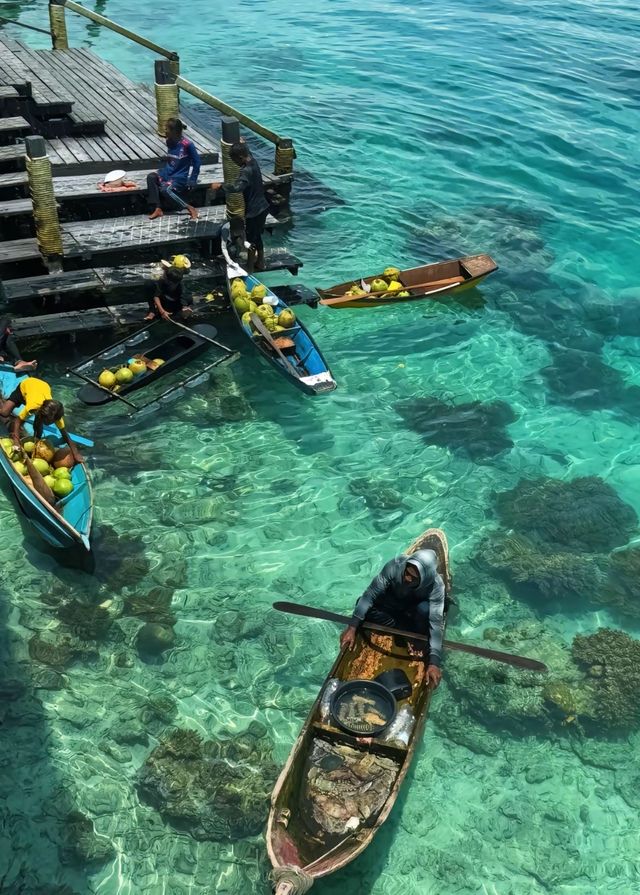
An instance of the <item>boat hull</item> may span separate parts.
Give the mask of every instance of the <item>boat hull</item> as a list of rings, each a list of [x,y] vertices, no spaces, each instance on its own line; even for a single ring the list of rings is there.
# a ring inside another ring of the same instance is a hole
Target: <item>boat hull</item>
[[[250,326],[244,324],[232,301],[231,302],[232,311],[244,335],[263,358],[286,379],[297,388],[309,395],[323,394],[335,390],[337,384],[325,359],[306,327],[298,319],[294,328],[277,335],[286,336],[295,342],[294,354],[289,362],[284,361],[267,347],[263,339],[255,339]],[[267,295],[277,301],[273,311],[278,314],[290,307],[267,287]],[[244,276],[244,281],[249,293],[255,285],[262,285],[255,276]]]
[[[182,366],[208,349],[210,345],[207,339],[215,339],[217,332],[216,328],[208,324],[193,324],[192,330],[207,338],[202,338],[183,332],[146,349],[145,354],[151,359],[161,358],[165,362],[154,371],[148,371],[138,375],[129,383],[120,388],[118,395],[124,397],[147,386]],[[79,389],[77,396],[85,405],[98,406],[117,401],[117,397],[107,391],[90,384],[87,384]]]
[[[442,297],[478,286],[483,279],[499,267],[489,255],[475,255],[418,267],[401,271],[398,279],[410,292],[410,296],[400,297],[394,294],[352,297],[346,294],[354,284],[353,280],[323,289],[316,289],[320,297],[319,304],[339,309],[381,307],[390,305],[407,304],[417,301]],[[379,274],[362,278],[369,285]]]
[[[29,523],[48,544],[61,550],[78,547],[89,553],[93,514],[93,497],[88,470],[84,462],[73,467],[71,477],[74,487],[72,493],[52,507],[30,486],[14,468],[4,450],[0,450],[0,467],[6,476],[14,494],[19,508]],[[0,364],[0,386],[3,396],[9,396],[23,376],[16,377],[11,367]],[[44,426],[43,436],[56,447],[64,446],[65,442],[56,426]],[[23,426],[24,433],[33,434],[33,428],[28,420]]]
[[[324,688],[320,692],[276,784],[272,796],[267,832],[267,846],[279,895],[286,895],[288,882],[281,879],[278,872],[287,867],[298,868],[308,880],[323,877],[345,866],[365,850],[391,811],[422,738],[432,693],[424,680],[424,664],[390,636],[359,633],[354,651],[341,650],[325,682],[335,678],[340,680],[371,679],[381,672],[397,668],[404,670],[413,687],[408,702],[416,719],[406,749],[374,740],[367,744],[340,731],[330,723],[322,723],[320,709]],[[311,777],[306,774],[312,752],[318,740],[336,743],[356,754],[382,756],[395,768],[384,801],[371,815],[370,819],[348,832],[349,825],[341,833],[323,834],[310,824],[309,818],[314,816],[313,795],[309,795]],[[414,542],[407,552],[430,548],[437,552],[447,595],[451,592],[447,542],[444,533],[437,529],[430,529]]]

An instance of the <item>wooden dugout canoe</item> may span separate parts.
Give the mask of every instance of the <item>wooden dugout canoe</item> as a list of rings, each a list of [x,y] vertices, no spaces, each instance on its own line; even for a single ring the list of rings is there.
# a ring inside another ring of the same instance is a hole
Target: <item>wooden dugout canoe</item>
[[[487,275],[498,269],[498,265],[489,255],[480,254],[421,266],[401,271],[398,279],[410,294],[403,297],[393,293],[370,295],[363,293],[359,295],[347,295],[348,291],[359,281],[352,280],[323,289],[317,289],[320,299],[319,304],[335,308],[360,308],[411,303],[409,302],[443,296],[477,286]],[[363,278],[364,282],[370,284],[382,274],[378,274]]]
[[[269,857],[272,864],[276,895],[295,895],[307,887],[297,888],[296,876],[305,880],[305,884],[336,871],[352,861],[368,846],[392,809],[421,739],[426,721],[432,692],[424,683],[424,663],[409,654],[406,644],[400,645],[392,636],[359,632],[354,650],[341,650],[323,686],[297,739],[273,791],[266,838]],[[372,679],[386,670],[403,669],[412,685],[411,697],[399,702],[399,706],[409,705],[416,720],[406,748],[375,740],[366,743],[334,726],[332,720],[321,720],[322,695],[328,682],[336,678],[341,681]],[[346,749],[345,767],[356,767],[362,793],[368,785],[380,785],[380,767],[370,767],[371,781],[362,771],[371,756],[383,759],[385,764],[384,778],[385,784],[374,810],[355,827],[352,817],[342,830],[326,831],[318,821],[327,807],[323,793],[331,793],[331,769],[324,780],[310,784],[310,756],[325,744],[338,744]],[[438,554],[438,567],[445,583],[446,593],[450,596],[451,586],[446,535],[439,529],[429,529],[409,547],[407,554],[422,549],[432,549]]]

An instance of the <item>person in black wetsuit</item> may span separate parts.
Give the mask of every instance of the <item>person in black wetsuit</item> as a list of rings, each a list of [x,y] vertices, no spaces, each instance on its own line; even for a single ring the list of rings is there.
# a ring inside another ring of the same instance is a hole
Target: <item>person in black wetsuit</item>
[[[445,589],[443,580],[437,570],[437,557],[435,551],[427,549],[408,555],[403,554],[387,562],[381,571],[372,581],[357,602],[349,625],[341,636],[341,646],[352,648],[355,642],[357,629],[365,619],[377,623],[426,635],[430,639],[424,651],[424,657],[427,664],[426,677],[428,682],[436,688],[441,680],[442,650],[444,633]]]
[[[182,313],[191,314],[193,301],[191,296],[184,289],[183,278],[185,271],[190,269],[191,265],[188,259],[183,255],[174,256],[173,262],[161,262],[165,268],[160,278],[156,281],[154,295],[149,301],[149,312],[144,319],[153,320],[159,317],[165,320],[172,316]]]
[[[9,318],[0,318],[0,363],[9,363],[13,365],[14,370],[22,372],[35,369],[37,365],[36,360],[28,361],[23,360],[17,346]]]
[[[243,193],[245,205],[245,228],[247,241],[252,245],[249,250],[248,267],[249,272],[265,270],[264,255],[263,233],[269,209],[269,204],[265,195],[260,167],[244,142],[233,143],[229,152],[230,157],[241,169],[235,182],[230,184],[212,183],[210,188],[215,191],[221,190],[227,193]]]

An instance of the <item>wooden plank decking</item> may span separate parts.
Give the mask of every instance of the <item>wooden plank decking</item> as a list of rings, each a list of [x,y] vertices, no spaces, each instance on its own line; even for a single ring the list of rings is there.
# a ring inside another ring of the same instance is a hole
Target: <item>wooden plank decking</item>
[[[21,41],[12,40],[0,35],[0,86],[31,83],[35,112],[71,100],[72,106],[68,115],[76,130],[74,134],[47,139],[47,149],[55,173],[103,173],[115,168],[138,170],[147,167],[155,167],[166,152],[164,140],[157,134],[155,96],[148,87],[133,82],[111,65],[86,49],[51,50],[33,50]],[[198,148],[204,164],[213,164],[218,160],[219,143],[200,129],[185,110],[181,110],[181,117],[188,126],[188,134]],[[82,127],[101,123],[99,132],[86,135],[81,134]]]

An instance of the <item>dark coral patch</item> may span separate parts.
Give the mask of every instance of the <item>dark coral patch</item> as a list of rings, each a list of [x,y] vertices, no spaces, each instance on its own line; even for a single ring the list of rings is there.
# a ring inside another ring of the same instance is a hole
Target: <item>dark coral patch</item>
[[[517,417],[510,405],[502,401],[486,403],[475,401],[456,405],[447,403],[433,396],[425,396],[396,403],[395,408],[408,428],[420,434],[426,444],[444,446],[461,455],[475,461],[494,457],[513,447],[513,442],[506,431],[506,426],[516,421]]]
[[[640,642],[621,631],[610,629],[600,629],[592,635],[576,635],[572,644],[572,658],[585,669],[593,682],[592,697],[594,708],[594,720],[609,728],[632,729],[640,725],[640,701],[637,696],[640,691]]]
[[[495,505],[499,517],[505,526],[551,547],[553,551],[609,552],[616,547],[626,544],[637,526],[638,518],[633,508],[622,500],[614,489],[598,476],[576,478],[567,482],[549,478],[523,479],[513,489],[497,494]]]
[[[144,763],[138,779],[138,787],[142,798],[158,810],[177,827],[188,830],[195,839],[217,841],[255,835],[262,831],[267,815],[269,794],[277,773],[271,757],[271,743],[258,731],[250,731],[235,740],[205,741],[194,731],[174,730],[163,738]]]

